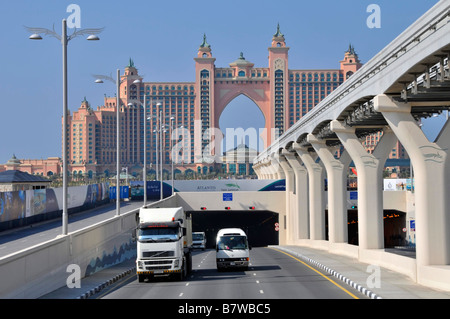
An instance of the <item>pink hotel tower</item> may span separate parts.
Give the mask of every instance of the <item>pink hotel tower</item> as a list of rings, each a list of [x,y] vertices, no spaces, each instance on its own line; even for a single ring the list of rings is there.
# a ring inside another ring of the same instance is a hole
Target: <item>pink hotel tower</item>
[[[210,172],[218,168],[220,164],[200,162],[194,153],[196,147],[194,140],[209,128],[219,128],[219,116],[229,103],[239,95],[244,94],[258,106],[264,115],[266,132],[271,132],[275,127],[281,135],[290,127],[362,66],[352,46],[346,52],[339,69],[311,70],[289,70],[288,48],[279,26],[269,48],[268,67],[256,67],[241,54],[239,58],[227,67],[216,68],[211,48],[205,35],[195,58],[195,82],[144,82],[131,58],[121,78],[120,93],[120,162],[123,167],[129,167],[127,172],[141,174],[144,161],[144,142],[146,142],[148,168],[154,170],[156,161],[156,136],[153,132],[158,126],[156,120],[161,111],[168,125],[170,116],[174,118],[174,127],[182,126],[191,134],[191,145],[186,145],[188,160],[176,165],[176,173],[188,170],[201,173]],[[85,98],[77,111],[73,112],[68,121],[68,147],[69,171],[75,176],[79,174],[90,176],[100,175],[104,176],[115,175],[116,163],[116,97],[105,97],[104,105],[94,110]],[[169,133],[163,133],[162,138],[163,159],[164,169],[170,172],[171,156],[171,142]],[[144,141],[144,113],[154,118],[147,121],[147,137]],[[270,133],[263,137],[266,146],[272,142],[273,138]],[[200,139],[202,148],[207,147],[211,142]],[[148,104],[143,109],[144,95]],[[141,83],[133,83],[139,79]]]

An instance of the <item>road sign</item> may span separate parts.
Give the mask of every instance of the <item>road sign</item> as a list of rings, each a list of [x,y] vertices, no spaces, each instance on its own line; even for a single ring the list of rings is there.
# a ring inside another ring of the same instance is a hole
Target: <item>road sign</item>
[[[223,201],[233,201],[233,193],[223,193]]]
[[[279,231],[279,223],[277,223],[279,222],[275,223],[275,231]]]

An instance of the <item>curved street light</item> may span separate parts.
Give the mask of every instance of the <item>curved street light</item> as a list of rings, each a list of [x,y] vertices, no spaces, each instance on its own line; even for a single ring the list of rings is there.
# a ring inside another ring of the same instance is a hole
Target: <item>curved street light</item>
[[[43,28],[25,27],[30,33],[32,33],[29,39],[34,40],[43,40],[41,34],[47,35],[55,38],[61,41],[63,58],[63,201],[62,224],[62,235],[67,235],[68,231],[68,225],[67,186],[67,132],[68,98],[67,64],[67,48],[69,41],[80,35],[88,35],[87,40],[92,41],[99,40],[98,34],[102,32],[104,28],[75,30],[73,34],[67,36],[67,23],[66,19],[62,19],[62,35],[57,34],[54,29],[52,30]]]

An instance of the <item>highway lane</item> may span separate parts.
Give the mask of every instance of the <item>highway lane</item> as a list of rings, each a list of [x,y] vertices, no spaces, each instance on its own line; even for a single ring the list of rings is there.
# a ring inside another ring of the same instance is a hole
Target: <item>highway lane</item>
[[[332,277],[324,274],[294,257],[271,248],[254,248],[250,251],[251,265],[247,271],[232,271],[218,272],[215,263],[215,250],[197,251],[193,253],[193,271],[185,281],[177,281],[166,278],[158,278],[149,282],[139,283],[135,275],[117,285],[98,294],[95,298],[116,299],[193,299],[201,300],[216,299],[232,300],[249,299],[368,299],[363,295]]]
[[[0,258],[5,256],[33,246],[55,238],[62,233],[62,222],[60,218],[54,220],[40,223],[30,226],[2,232],[0,234]],[[83,212],[70,215],[68,220],[69,224],[68,231],[71,232],[87,227],[99,222],[106,220],[115,216],[116,212],[116,206],[115,203],[103,206]],[[121,203],[121,213],[125,213],[142,206],[142,201],[128,201]]]

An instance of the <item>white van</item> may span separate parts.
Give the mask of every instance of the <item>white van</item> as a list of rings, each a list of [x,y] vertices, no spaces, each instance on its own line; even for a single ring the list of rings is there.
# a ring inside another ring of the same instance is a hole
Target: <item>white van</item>
[[[192,237],[193,242],[193,246],[192,246],[194,249],[197,248],[204,250],[205,250],[206,246],[206,237],[205,232],[194,232],[192,233],[193,239]]]
[[[238,228],[228,228],[226,229],[222,229],[218,232],[216,240],[216,259],[217,269],[220,270],[228,268],[242,268],[247,271],[249,263],[249,251],[251,248],[249,247],[247,237],[244,231]]]

